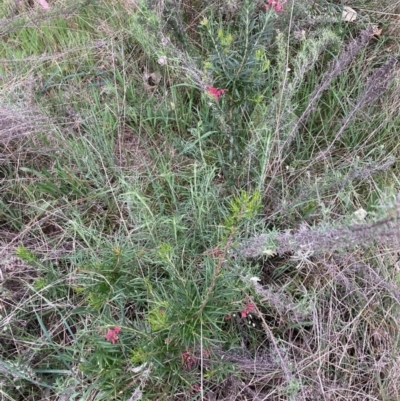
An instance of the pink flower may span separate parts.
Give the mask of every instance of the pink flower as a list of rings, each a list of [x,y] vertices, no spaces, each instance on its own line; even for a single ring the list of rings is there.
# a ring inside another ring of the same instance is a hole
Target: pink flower
[[[219,97],[226,92],[227,92],[227,89],[219,89],[214,87],[208,86],[206,88],[207,93],[215,98],[216,101],[218,101]]]
[[[255,310],[255,308],[254,304],[250,303],[248,303],[245,308],[245,309],[242,310],[241,313],[242,318],[246,318],[251,311]]]
[[[280,3],[279,1],[275,0],[268,0],[266,5],[265,3],[264,7],[267,9],[272,8],[277,12],[285,12],[282,7],[283,7],[284,3],[285,5],[287,1]]]
[[[118,327],[118,326],[113,329],[109,329],[106,335],[106,340],[112,343],[113,345],[118,339],[118,334],[121,330],[121,327]]]
[[[50,7],[46,0],[37,0],[40,6],[44,9],[49,9]]]
[[[196,365],[197,361],[196,357],[190,352],[190,349],[185,351],[182,354],[182,364],[184,369],[187,370],[191,370]]]

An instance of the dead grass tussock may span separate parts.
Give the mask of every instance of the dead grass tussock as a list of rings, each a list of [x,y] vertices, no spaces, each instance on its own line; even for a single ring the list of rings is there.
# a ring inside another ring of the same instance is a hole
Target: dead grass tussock
[[[380,258],[382,265],[374,266],[363,260],[363,254],[331,255],[322,255],[318,257],[310,257],[306,263],[288,262],[288,267],[278,279],[269,279],[268,284],[255,284],[255,290],[259,294],[263,319],[269,325],[285,359],[291,378],[278,386],[272,377],[262,373],[262,369],[253,370],[252,385],[263,386],[263,395],[268,394],[268,399],[279,400],[287,391],[291,381],[294,389],[298,386],[295,400],[324,399],[335,400],[343,398],[353,400],[380,399],[380,392],[376,385],[376,378],[379,377],[385,392],[395,398],[400,396],[397,384],[398,380],[393,380],[393,375],[398,374],[398,360],[393,350],[399,347],[398,339],[395,334],[400,311],[400,291],[391,283],[398,269],[398,263],[387,265],[387,251]],[[395,302],[389,310],[386,306],[386,296],[388,303]],[[264,344],[261,349],[269,349]],[[269,352],[275,354],[272,347]]]
[[[17,139],[22,139],[27,136],[34,136],[49,129],[50,123],[49,118],[37,110],[27,109],[19,109],[8,107],[0,107],[0,144],[5,145]]]

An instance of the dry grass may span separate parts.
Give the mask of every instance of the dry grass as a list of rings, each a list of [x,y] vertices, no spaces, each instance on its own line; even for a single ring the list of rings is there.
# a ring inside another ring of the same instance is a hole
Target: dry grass
[[[85,1],[53,1],[47,13],[11,2],[4,8],[0,31],[12,51],[24,56],[17,60],[0,56],[4,78],[0,96],[0,185],[4,198],[0,199],[0,326],[4,333],[0,351],[0,396],[21,400],[194,400],[322,400],[400,400],[399,318],[400,286],[398,205],[394,199],[400,188],[397,176],[398,141],[397,132],[399,69],[393,54],[398,54],[400,2],[390,3],[379,11],[363,9],[359,1],[348,3],[369,21],[358,29],[349,24],[340,25],[335,14],[321,15],[328,3],[318,1],[319,19],[305,14],[315,1],[295,2],[293,9],[300,14],[273,15],[281,33],[281,48],[272,40],[266,46],[271,62],[260,99],[249,107],[234,107],[230,91],[217,103],[203,92],[208,84],[231,84],[204,67],[214,53],[199,24],[206,16],[218,28],[235,31],[242,2],[151,2],[122,0],[115,3],[99,2],[94,13]],[[319,39],[308,35],[322,20],[335,22],[323,45],[313,42],[323,55],[295,58],[307,44],[289,35],[288,24],[307,30],[306,40]],[[238,160],[228,155],[238,120],[248,139]],[[39,25],[49,33],[36,49],[20,32]],[[332,43],[338,45],[340,35],[347,35],[346,44],[331,63],[325,58]],[[104,340],[107,329],[122,327],[116,345]],[[387,26],[380,37],[371,34],[377,14]],[[240,317],[247,304],[253,304],[253,321]],[[368,209],[367,220],[359,221],[354,211]],[[156,62],[162,55],[169,61],[163,67]],[[61,25],[68,40],[57,37]],[[278,69],[280,60],[292,70]],[[191,353],[191,363],[185,362],[183,354]],[[180,34],[191,47],[181,44]]]

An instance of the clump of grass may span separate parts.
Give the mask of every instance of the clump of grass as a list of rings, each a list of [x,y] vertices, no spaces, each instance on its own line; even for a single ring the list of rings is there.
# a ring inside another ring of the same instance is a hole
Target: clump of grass
[[[282,13],[262,2],[247,1],[210,4],[202,2],[117,2],[54,2],[48,12],[28,8],[15,14],[9,7],[1,11],[2,52],[7,62],[0,67],[3,81],[0,134],[2,199],[0,203],[1,258],[0,379],[2,394],[11,399],[31,400],[250,399],[398,399],[398,276],[396,272],[397,208],[397,101],[393,82],[398,73],[395,56],[380,54],[384,43],[365,18],[352,25],[341,21],[341,9],[323,2],[287,2]]]

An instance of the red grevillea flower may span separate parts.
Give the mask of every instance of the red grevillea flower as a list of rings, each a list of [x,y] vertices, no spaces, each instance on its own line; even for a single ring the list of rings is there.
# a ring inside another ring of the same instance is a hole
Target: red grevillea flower
[[[286,4],[286,1],[281,3],[279,1],[275,0],[269,0],[266,2],[268,3],[263,6],[268,9],[271,8],[275,8],[273,9],[277,12],[285,12],[285,10],[283,10],[283,5]]]
[[[207,86],[206,89],[207,93],[215,98],[216,101],[218,101],[219,97],[226,92],[227,92],[227,89],[219,89],[215,87],[209,86]]]
[[[254,304],[250,303],[248,303],[245,308],[241,311],[241,314],[242,318],[246,318],[250,312],[252,312],[255,308]]]
[[[184,369],[187,370],[191,370],[196,365],[197,361],[196,357],[190,352],[190,349],[185,351],[182,354],[182,364]]]
[[[118,334],[121,330],[121,327],[116,327],[113,329],[109,329],[106,335],[106,340],[112,343],[113,345],[118,339]]]

